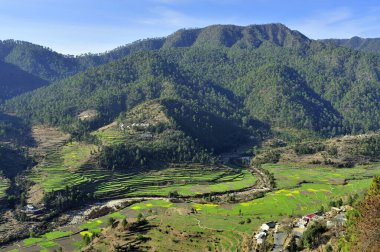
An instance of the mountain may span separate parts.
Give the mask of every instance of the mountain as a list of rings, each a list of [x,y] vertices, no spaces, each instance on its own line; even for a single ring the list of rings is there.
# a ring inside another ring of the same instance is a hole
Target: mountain
[[[325,136],[346,133],[366,132],[379,129],[380,60],[380,56],[365,53],[309,39],[300,33],[289,29],[281,24],[253,25],[244,27],[231,25],[215,25],[200,29],[179,30],[166,38],[139,41],[104,54],[83,56],[77,59],[98,59],[97,64],[114,61],[98,67],[92,68],[68,78],[60,80],[51,85],[13,99],[3,105],[3,110],[8,113],[13,113],[34,122],[58,125],[70,131],[74,131],[88,127],[92,129],[113,121],[120,113],[127,111],[139,104],[148,100],[170,98],[199,106],[205,111],[253,129],[258,125],[266,124],[282,128],[308,129]],[[99,114],[95,121],[88,122],[80,121],[77,116],[85,110],[96,110]],[[114,59],[131,54],[119,60]]]
[[[43,86],[47,84],[47,81],[46,81],[26,72],[22,70],[16,66],[0,61],[0,90],[1,88],[0,97],[0,103],[5,100],[26,92],[36,89]]]
[[[309,43],[311,41],[300,33],[296,31],[293,31],[281,24],[269,24],[265,25],[252,25],[244,27],[232,25],[214,25],[201,29],[182,29],[167,37],[165,42],[162,48],[185,47],[193,46],[205,48],[220,47],[235,47],[242,48],[257,47],[266,42],[272,43],[282,47],[294,47]]]
[[[270,24],[268,25],[254,25],[245,27],[230,25],[218,25],[207,27],[203,29],[183,29],[176,32],[166,38],[157,38],[140,40],[101,54],[86,54],[78,56],[64,55],[55,52],[48,48],[28,42],[22,41],[8,40],[0,41],[0,61],[10,64],[25,72],[21,75],[31,74],[33,78],[41,79],[40,85],[31,85],[27,82],[27,78],[21,79],[25,88],[19,88],[11,89],[3,99],[7,99],[23,92],[26,92],[58,80],[65,78],[92,67],[106,64],[124,57],[138,52],[181,47],[199,47],[204,48],[221,47],[237,47],[241,48],[254,47],[258,47],[263,43],[267,41],[283,47],[299,46],[310,41],[307,38],[298,32],[289,30],[285,26],[278,24]],[[2,80],[8,83],[14,83],[14,80],[6,76]]]
[[[379,54],[380,52],[380,38],[363,38],[355,36],[349,39],[326,39],[321,41],[328,43],[332,43],[339,46],[343,46],[348,48],[352,48],[357,50],[361,50],[365,52],[375,53]]]
[[[3,41],[0,41],[0,60],[7,63],[14,65],[26,72],[37,77],[49,82],[69,76],[83,69],[79,63],[78,60],[73,57],[63,55],[53,51],[51,49],[38,45],[22,41],[7,40]]]
[[[177,65],[170,62],[157,52],[145,52],[135,54],[121,60],[79,74],[28,94],[21,95],[5,105],[7,112],[15,113],[22,118],[35,122],[47,124],[58,125],[74,133],[82,127],[96,128],[112,121],[121,113],[129,110],[140,103],[154,99],[174,99],[189,107],[188,111],[193,111],[190,120],[202,115],[201,110],[208,114],[207,118],[219,117],[241,124],[241,118],[248,115],[242,104],[233,93],[210,83],[198,83],[179,69]],[[87,110],[97,110],[97,117],[90,121],[81,121],[78,115]],[[255,124],[255,120],[247,120],[247,124]],[[261,124],[256,123],[260,129]]]

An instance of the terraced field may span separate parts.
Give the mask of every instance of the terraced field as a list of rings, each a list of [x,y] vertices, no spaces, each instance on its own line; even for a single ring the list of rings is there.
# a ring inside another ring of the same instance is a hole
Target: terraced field
[[[373,177],[375,175],[380,173],[380,164],[376,164],[361,166],[357,166],[353,168],[338,168],[315,166],[316,165],[292,164],[287,163],[285,164],[266,164],[262,167],[274,174],[276,181],[277,186],[279,189],[284,188],[292,188],[298,186],[299,183],[305,182],[312,183],[335,184],[344,184],[346,180],[353,180],[369,178]]]
[[[215,166],[207,166],[199,164],[188,164],[174,165],[170,168],[162,170],[152,171],[135,174],[121,171],[112,171],[100,168],[92,161],[93,157],[99,151],[96,145],[74,142],[65,145],[56,151],[51,151],[47,158],[30,172],[29,179],[41,185],[45,192],[61,190],[67,186],[85,186],[95,192],[95,196],[99,198],[108,198],[128,196],[147,195],[167,196],[170,192],[177,191],[180,195],[189,196],[212,192],[222,192],[228,190],[235,190],[253,186],[256,182],[256,178],[252,173],[247,170],[241,169],[234,169],[224,166],[219,167]]]
[[[83,176],[76,171],[87,161],[90,159],[92,151],[96,151],[97,147],[94,145],[84,144],[75,142],[73,143],[68,143],[61,148],[55,151],[50,151],[49,155],[36,167],[34,167],[28,176],[32,181],[41,185],[46,192],[61,190],[68,186],[75,186],[82,185],[91,181],[90,179]]]
[[[134,218],[140,213],[152,217],[151,222],[154,227],[146,235],[151,238],[146,244],[158,251],[165,251],[169,248],[175,251],[189,251],[185,248],[195,248],[199,250],[222,251],[244,251],[243,247],[247,244],[254,231],[265,221],[278,220],[290,215],[294,216],[314,212],[322,206],[327,206],[330,201],[340,198],[346,199],[348,195],[363,193],[370,186],[372,176],[380,173],[380,165],[359,166],[352,168],[336,168],[309,165],[281,164],[263,164],[263,168],[274,174],[278,190],[267,193],[264,197],[250,201],[232,204],[203,203],[172,203],[166,200],[150,200],[135,204],[125,209],[101,218],[70,227],[59,231],[73,233],[69,238],[61,238],[49,240],[46,235],[34,240],[27,240],[22,244],[42,250],[52,251],[59,246],[77,251],[83,244],[82,237],[86,234],[90,236],[101,231],[109,217],[117,219]],[[99,199],[140,196],[166,196],[174,191],[183,196],[191,196],[212,192],[223,192],[250,187],[256,183],[257,179],[249,170],[219,166],[196,164],[172,164],[166,169],[137,173],[107,170],[96,166],[94,159],[99,151],[99,147],[89,144],[74,142],[52,151],[43,162],[32,170],[29,177],[35,182],[41,184],[45,191],[61,190],[67,185],[75,185],[92,190]],[[94,133],[106,146],[128,141],[128,134],[123,134],[115,125],[102,129]],[[166,236],[167,241],[162,243]]]
[[[93,132],[93,135],[99,138],[104,145],[111,145],[123,143],[127,140],[128,140],[127,135],[122,132],[117,126],[118,125],[114,123],[105,128],[97,130],[98,131]]]
[[[345,197],[352,194],[365,192],[372,181],[365,177],[370,174],[367,172],[379,173],[379,168],[368,166],[366,167],[355,167],[357,173],[362,175],[355,180],[350,180],[345,184],[330,183],[315,177],[314,183],[304,183],[297,187],[285,188],[268,193],[264,197],[246,202],[231,204],[225,204],[209,203],[205,204],[193,203],[173,203],[166,200],[149,200],[134,204],[124,209],[97,219],[64,228],[60,232],[72,232],[71,236],[67,238],[61,238],[49,240],[47,235],[41,237],[36,240],[23,240],[23,246],[30,242],[35,242],[24,251],[32,251],[46,249],[51,252],[59,246],[73,250],[79,250],[83,243],[82,238],[84,234],[92,235],[101,231],[110,216],[115,219],[129,218],[133,220],[140,213],[149,218],[153,228],[149,230],[144,235],[150,238],[146,245],[158,251],[166,251],[170,249],[177,251],[190,251],[189,248],[201,250],[222,251],[243,251],[252,236],[252,234],[263,222],[271,220],[280,220],[289,215],[297,216],[316,211],[322,205],[326,206],[331,200]],[[342,178],[351,178],[351,174],[344,170],[331,168],[330,172]],[[171,168],[170,174],[178,172],[179,167]],[[206,177],[210,179],[216,178],[210,173]],[[298,167],[300,174],[307,172]],[[170,175],[161,170],[163,177]],[[194,174],[194,178],[202,176]],[[288,176],[294,176],[293,172]],[[163,238],[167,241],[162,243]],[[292,169],[291,164],[288,169]],[[275,173],[275,168],[271,171]],[[52,247],[44,248],[51,245]]]

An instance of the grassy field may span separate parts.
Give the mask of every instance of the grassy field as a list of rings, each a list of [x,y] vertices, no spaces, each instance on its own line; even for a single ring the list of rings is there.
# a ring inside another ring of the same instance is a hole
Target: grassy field
[[[172,203],[165,200],[150,200],[132,205],[127,208],[100,218],[52,232],[38,238],[28,238],[22,242],[22,246],[31,246],[37,251],[46,250],[50,251],[62,247],[69,251],[78,250],[83,246],[83,236],[99,233],[107,224],[109,217],[119,220],[124,218],[135,219],[139,213],[150,217],[151,229],[144,235],[150,238],[145,244],[157,251],[239,251],[244,251],[243,246],[251,239],[252,235],[263,222],[271,220],[280,220],[288,216],[298,216],[316,211],[322,206],[327,206],[330,201],[341,198],[346,199],[348,195],[363,193],[371,183],[370,177],[380,173],[380,165],[359,166],[352,168],[335,168],[311,165],[304,165],[288,163],[266,164],[262,167],[274,174],[278,190],[268,193],[264,197],[246,202],[231,204]],[[116,197],[157,195],[166,197],[170,192],[177,191],[180,195],[189,196],[212,192],[221,192],[240,189],[253,186],[258,179],[248,170],[219,166],[196,164],[173,164],[164,169],[138,173],[105,170],[96,166],[92,159],[98,150],[96,145],[74,142],[51,151],[44,162],[35,167],[29,175],[30,179],[40,184],[45,191],[61,190],[67,185],[82,186],[94,192],[97,198],[102,199]],[[107,146],[127,141],[128,137],[115,127],[109,127],[93,133]],[[64,234],[74,234],[68,238],[59,238]],[[0,198],[3,183],[0,179]]]
[[[195,249],[202,251],[244,251],[244,245],[251,239],[252,235],[262,223],[271,220],[280,220],[288,216],[298,216],[313,212],[319,209],[322,205],[326,207],[330,201],[340,198],[345,199],[348,195],[359,194],[363,193],[371,183],[371,179],[366,177],[380,172],[378,166],[364,166],[352,168],[349,172],[347,169],[320,168],[320,175],[311,173],[308,183],[303,183],[297,187],[298,180],[294,177],[305,176],[312,169],[317,172],[318,167],[305,167],[279,164],[266,166],[277,178],[281,177],[285,180],[280,189],[266,194],[263,198],[259,198],[251,201],[232,204],[225,204],[209,203],[205,204],[193,203],[172,203],[166,200],[150,200],[135,204],[117,212],[89,221],[76,225],[67,227],[63,230],[49,233],[39,238],[30,238],[23,241],[23,245],[29,244],[37,250],[45,249],[52,251],[59,247],[72,249],[68,251],[79,250],[83,244],[83,236],[98,233],[107,225],[107,220],[111,217],[119,220],[126,218],[133,221],[140,212],[148,219],[152,227],[143,235],[150,238],[145,245],[158,251],[166,251],[170,249],[176,251],[191,251]],[[224,180],[228,176],[215,170],[204,174],[208,180]],[[180,176],[179,167],[161,171],[161,177]],[[327,179],[331,176],[347,180],[346,184],[332,183]],[[63,232],[79,233],[68,238],[57,239]],[[194,172],[191,177],[201,179],[202,175]],[[236,178],[230,174],[228,180]],[[149,179],[159,176],[156,174]],[[191,213],[193,208],[196,213]]]
[[[340,168],[324,167],[312,165],[288,164],[266,164],[262,167],[275,175],[276,182],[278,189],[285,188],[292,188],[298,186],[299,183],[303,182],[307,182],[329,184],[343,184],[347,180],[354,180],[361,179],[370,178],[375,175],[380,173],[380,164],[376,164],[364,166],[357,166],[353,168]]]

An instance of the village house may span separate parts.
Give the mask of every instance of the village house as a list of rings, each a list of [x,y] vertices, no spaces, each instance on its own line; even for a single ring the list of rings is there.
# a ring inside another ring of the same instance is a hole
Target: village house
[[[32,205],[29,204],[25,206],[24,212],[27,213],[35,213],[39,211],[39,209],[38,209]]]
[[[295,226],[299,227],[300,228],[306,228],[308,224],[312,221],[316,221],[320,219],[320,215],[319,217],[316,213],[310,213],[312,214],[308,214],[304,216],[298,220]]]
[[[264,231],[262,231],[257,234],[255,236],[257,244],[262,244],[264,240],[267,235],[268,234]]]
[[[271,228],[274,228],[276,226],[276,222],[272,221],[265,223],[261,225],[260,229],[263,231],[267,231]]]
[[[264,240],[267,235],[269,229],[274,228],[276,226],[276,222],[272,221],[264,223],[260,226],[260,230],[255,236],[255,237],[257,244],[262,244]]]
[[[297,222],[295,226],[301,228],[306,228],[307,225],[309,221],[309,219],[305,218],[300,218]]]

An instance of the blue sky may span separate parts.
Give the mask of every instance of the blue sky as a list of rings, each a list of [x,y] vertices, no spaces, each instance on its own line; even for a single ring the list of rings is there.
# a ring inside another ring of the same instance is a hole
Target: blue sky
[[[337,0],[207,0],[0,0],[0,40],[11,39],[24,40],[50,47],[56,51],[67,54],[94,53],[106,51],[142,38],[166,36],[180,28],[201,27],[213,24],[232,24],[243,25],[269,23],[282,23],[292,29],[298,30],[310,38],[348,38],[356,35],[364,37],[380,37],[380,0],[372,0],[345,1]]]

